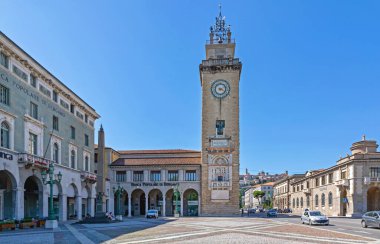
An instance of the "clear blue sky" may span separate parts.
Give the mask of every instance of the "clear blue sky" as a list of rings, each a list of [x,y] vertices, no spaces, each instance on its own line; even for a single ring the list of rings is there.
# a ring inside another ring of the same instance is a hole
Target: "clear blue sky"
[[[349,152],[350,145],[365,133],[367,138],[380,140],[380,112],[379,108],[380,76],[380,1],[319,0],[237,1],[172,0],[150,1],[37,1],[2,0],[0,4],[0,29],[92,106],[103,117],[96,123],[96,131],[103,123],[106,133],[106,144],[116,149],[156,149],[169,148],[200,149],[201,119],[201,92],[198,65],[205,56],[204,44],[208,36],[209,28],[218,12],[218,3],[222,2],[222,11],[231,27],[237,42],[237,55],[243,62],[240,99],[241,109],[241,173],[246,167],[253,173],[261,170],[276,172],[288,170],[292,173],[299,173],[307,170],[332,166],[340,156]]]

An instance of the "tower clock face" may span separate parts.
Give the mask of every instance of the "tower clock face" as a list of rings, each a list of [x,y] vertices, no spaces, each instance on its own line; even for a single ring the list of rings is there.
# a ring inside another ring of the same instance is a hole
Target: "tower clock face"
[[[225,97],[229,94],[230,90],[230,86],[228,82],[224,80],[217,80],[213,82],[211,86],[211,91],[214,97],[218,98],[222,98],[221,99]]]

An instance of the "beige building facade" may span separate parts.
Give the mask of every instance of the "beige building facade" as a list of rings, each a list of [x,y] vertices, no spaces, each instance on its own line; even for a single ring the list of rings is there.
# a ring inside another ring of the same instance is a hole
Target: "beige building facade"
[[[290,189],[290,184],[296,180],[301,179],[306,175],[302,174],[294,174],[296,175],[291,175],[284,178],[280,180],[275,182],[273,186],[273,207],[279,209],[283,210],[285,209],[289,209],[290,207],[289,201],[291,193],[289,189]]]
[[[380,209],[380,154],[377,150],[378,144],[372,140],[366,140],[364,136],[361,141],[353,143],[351,148],[351,154],[338,160],[336,165],[324,170],[313,171],[307,172],[304,178],[295,181],[290,184],[290,207],[294,213],[299,214],[306,208],[314,210],[319,210],[329,216],[361,216],[364,212]]]

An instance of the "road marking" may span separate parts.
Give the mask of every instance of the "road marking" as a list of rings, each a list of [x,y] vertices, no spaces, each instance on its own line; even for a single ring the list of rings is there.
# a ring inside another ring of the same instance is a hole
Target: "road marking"
[[[371,234],[369,232],[363,231],[354,231],[360,233]]]
[[[65,225],[69,231],[73,234],[75,238],[77,238],[80,243],[85,244],[96,244],[93,242],[89,239],[83,234],[76,230],[74,227],[70,226],[70,224],[65,224]]]

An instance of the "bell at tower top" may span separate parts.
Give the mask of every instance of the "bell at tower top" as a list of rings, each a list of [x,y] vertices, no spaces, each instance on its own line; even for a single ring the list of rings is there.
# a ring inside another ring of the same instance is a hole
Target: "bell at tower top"
[[[219,3],[219,14],[216,18],[215,24],[210,27],[209,39],[206,44],[206,59],[217,59],[230,58],[234,58],[235,45],[235,41],[231,37],[231,26],[226,24],[225,16],[222,15],[221,6]]]

